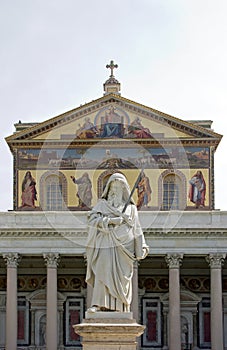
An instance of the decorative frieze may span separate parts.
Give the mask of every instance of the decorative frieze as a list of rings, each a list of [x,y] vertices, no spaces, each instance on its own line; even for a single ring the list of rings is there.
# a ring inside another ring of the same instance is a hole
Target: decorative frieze
[[[16,230],[10,230],[0,231],[0,238],[23,238],[21,237],[26,238],[34,237],[39,238],[46,237],[51,238],[53,237],[55,239],[61,237],[71,238],[80,237],[87,237],[87,232],[85,231],[70,231],[64,230],[66,231],[59,230],[55,230],[51,231],[47,230],[41,230],[33,229],[35,230],[29,229],[31,230],[20,230],[22,231]]]
[[[3,254],[3,258],[6,262],[7,266],[8,269],[8,267],[11,268],[17,268],[18,264],[21,259],[18,253],[10,253],[12,252]]]
[[[209,265],[212,270],[212,268],[215,269],[221,269],[222,266],[224,262],[226,255],[227,254],[214,253],[216,254],[210,254],[205,258]]]
[[[169,269],[177,269],[181,266],[183,257],[183,254],[179,254],[178,253],[174,254],[168,254],[165,256],[165,260]]]
[[[139,288],[147,293],[152,292],[163,293],[168,292],[169,288],[169,280],[168,276],[151,276],[153,277],[141,275],[143,276],[139,276]],[[180,285],[184,288],[193,292],[209,292],[210,290],[210,277],[196,275],[196,277],[188,275],[189,276],[184,276],[186,275],[180,277]],[[223,291],[226,292],[227,290],[227,278],[223,278]]]
[[[17,288],[19,292],[23,291],[28,292],[46,288],[47,283],[47,279],[46,275],[35,275],[20,274],[17,279]],[[57,281],[58,291],[75,291],[80,292],[84,291],[87,287],[85,280],[85,275],[68,275],[64,274],[64,276],[60,275],[57,277]],[[7,279],[6,275],[0,275],[0,291],[6,291],[7,285]],[[1,293],[0,295],[0,306],[1,304]]]

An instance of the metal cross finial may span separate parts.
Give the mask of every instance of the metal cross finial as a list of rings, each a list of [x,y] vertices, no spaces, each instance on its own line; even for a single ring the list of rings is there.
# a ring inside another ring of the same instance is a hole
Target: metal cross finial
[[[111,73],[110,77],[114,77],[113,72],[114,68],[118,68],[118,65],[113,63],[115,62],[112,60],[111,59],[110,64],[108,64],[107,63],[106,68],[110,68],[111,72]]]

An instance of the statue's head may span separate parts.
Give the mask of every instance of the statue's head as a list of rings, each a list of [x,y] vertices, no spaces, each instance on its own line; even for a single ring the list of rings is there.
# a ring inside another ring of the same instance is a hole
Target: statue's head
[[[128,202],[127,201],[130,195],[130,189],[126,178],[123,174],[119,173],[115,173],[113,174],[112,174],[108,180],[108,181],[101,197],[107,200],[110,195],[117,195],[120,197],[121,195],[121,197],[124,202]],[[134,204],[133,200],[130,202]]]

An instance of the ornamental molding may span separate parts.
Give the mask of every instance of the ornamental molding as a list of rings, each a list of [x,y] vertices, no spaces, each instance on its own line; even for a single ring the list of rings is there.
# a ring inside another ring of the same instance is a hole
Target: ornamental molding
[[[219,229],[213,230],[214,229],[209,230],[205,229],[194,229],[196,230],[190,229],[175,229],[167,228],[165,229],[155,230],[151,229],[147,229],[143,230],[144,233],[147,238],[155,238],[160,237],[160,238],[168,236],[169,237],[173,237],[171,238],[178,237],[190,238],[192,237],[203,238],[210,237],[208,238],[216,237],[214,238],[220,237],[227,238],[227,230],[223,229]]]
[[[29,229],[2,229],[0,232],[0,238],[48,238],[52,239],[69,238],[73,239],[78,238],[87,238],[87,230],[70,230],[59,228],[59,230],[56,228],[52,230],[46,229],[34,229],[27,230]],[[172,229],[167,227],[167,228],[154,229],[150,228],[143,228],[144,235],[149,239],[156,238],[154,239],[167,237],[170,238],[182,238],[186,239],[194,237],[199,238],[227,238],[227,229],[190,229],[184,228],[180,229]]]
[[[11,230],[7,230],[5,231],[0,231],[0,238],[45,238],[58,239],[63,237],[66,238],[86,238],[87,236],[87,231],[63,231],[59,230],[55,231],[41,230],[40,231],[36,230],[20,230],[22,231],[16,230],[18,231]]]
[[[79,139],[73,140],[70,144],[71,146],[80,147],[91,147],[99,144],[101,139],[103,145],[107,144],[108,146],[113,145],[128,145],[129,140],[133,140],[133,143],[138,144],[144,146],[160,145],[160,140],[153,139],[129,139],[117,140],[110,139],[106,140],[100,138],[99,140],[95,139],[83,139],[85,140]],[[188,146],[186,145],[203,147],[208,146],[217,146],[220,140],[210,139],[212,138],[204,139],[192,140],[187,138],[183,139],[174,139],[167,138],[162,140],[162,145],[168,146]],[[31,140],[29,141],[19,141],[21,142],[16,141],[10,142],[10,147],[23,148],[38,148],[43,147],[44,141],[42,140]],[[45,147],[51,147],[55,146],[59,148],[64,148],[68,145],[68,141],[60,141],[45,140]]]
[[[38,239],[47,238],[52,240],[69,239],[75,240],[78,239],[86,239],[88,234],[86,230],[74,231],[76,230],[62,230],[61,227],[58,231],[57,227],[55,230],[40,230],[34,229],[26,230],[28,229],[14,230],[15,229],[10,230],[8,229],[0,231],[0,239],[24,239],[29,238]],[[170,239],[179,238],[187,240],[192,238],[203,239],[207,238],[222,239],[227,239],[227,230],[225,229],[208,230],[196,229],[173,229],[169,228],[163,229],[148,229],[144,228],[143,231],[146,238],[151,240],[153,239],[157,240],[158,239],[168,238]]]

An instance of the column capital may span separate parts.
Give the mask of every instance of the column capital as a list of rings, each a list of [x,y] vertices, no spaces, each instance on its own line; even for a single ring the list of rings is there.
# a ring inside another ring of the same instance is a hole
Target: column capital
[[[7,267],[13,268],[17,268],[18,265],[21,259],[21,258],[18,253],[14,253],[11,252],[3,254],[3,258],[5,261],[7,265]]]
[[[58,253],[44,253],[43,256],[44,259],[47,267],[50,268],[57,268],[59,262],[60,256]]]
[[[212,253],[208,255],[205,258],[211,269],[212,268],[217,269],[221,269],[222,266],[224,262],[226,255],[227,254],[221,253]]]
[[[175,269],[180,267],[182,263],[183,255],[182,253],[174,253],[172,254],[170,253],[165,256],[165,260],[169,269],[171,269],[175,268]]]

